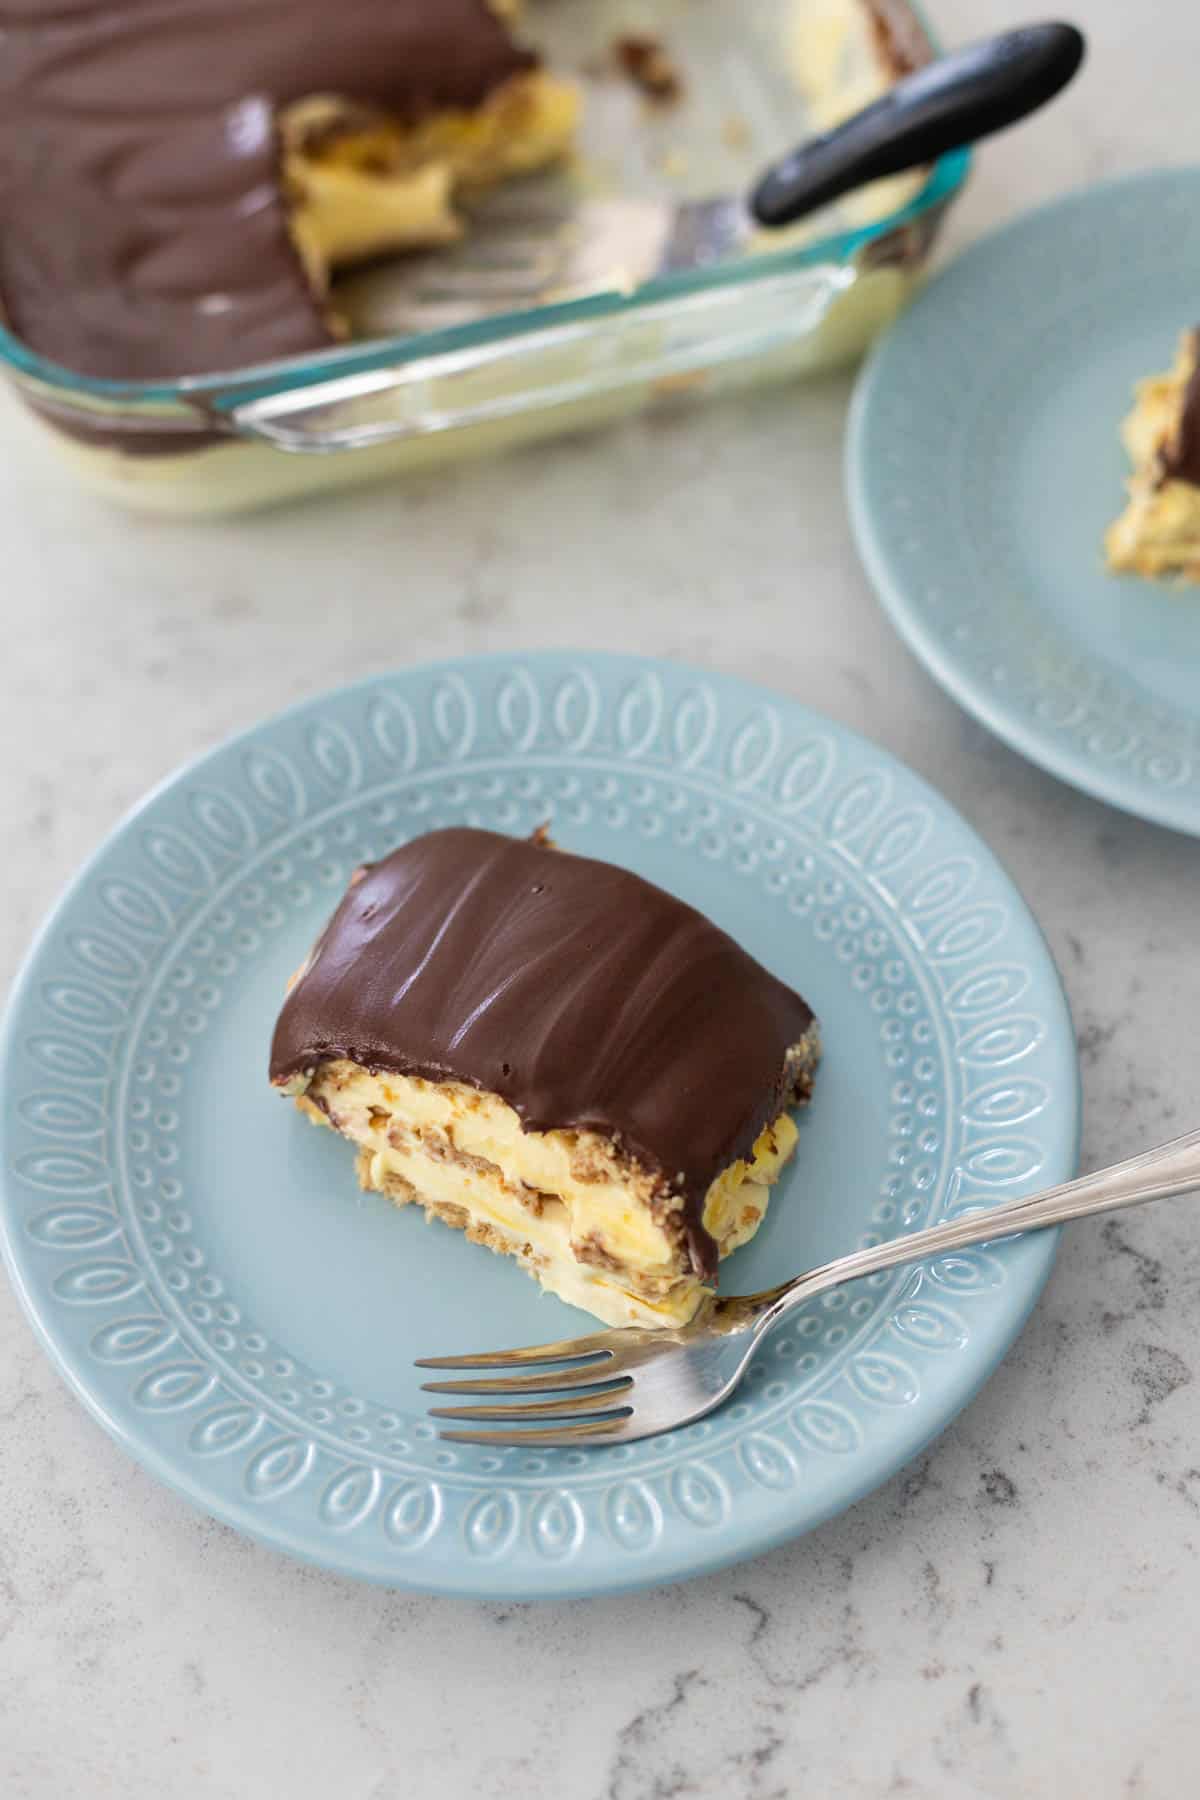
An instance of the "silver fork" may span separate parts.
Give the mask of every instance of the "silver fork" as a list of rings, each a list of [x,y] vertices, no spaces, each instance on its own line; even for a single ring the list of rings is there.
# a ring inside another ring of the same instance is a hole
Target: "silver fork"
[[[441,1430],[446,1440],[495,1446],[574,1446],[631,1441],[687,1425],[716,1409],[738,1387],[763,1336],[810,1299],[842,1284],[903,1265],[1072,1220],[1200,1190],[1200,1130],[1171,1141],[1134,1158],[1029,1197],[951,1220],[916,1234],[847,1255],[766,1292],[751,1296],[708,1299],[688,1325],[674,1330],[620,1329],[515,1350],[418,1360],[419,1368],[521,1371],[513,1374],[424,1383],[425,1392],[511,1397],[492,1404],[430,1408],[434,1418],[487,1422],[501,1429]]]

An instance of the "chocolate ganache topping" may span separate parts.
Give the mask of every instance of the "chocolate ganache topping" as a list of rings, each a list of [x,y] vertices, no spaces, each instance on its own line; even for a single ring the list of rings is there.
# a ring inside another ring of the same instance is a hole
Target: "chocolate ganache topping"
[[[927,33],[906,0],[866,0],[866,9],[880,53],[890,74],[896,78],[914,72],[932,60],[933,50]]]
[[[808,1005],[697,911],[628,871],[528,840],[457,827],[424,835],[364,870],[340,903],[281,1010],[271,1051],[270,1078],[280,1084],[330,1059],[347,1058],[369,1069],[459,1081],[502,1096],[530,1129],[586,1129],[600,1133],[683,1197],[685,1228],[694,1266],[704,1275],[715,1273],[716,1249],[700,1222],[707,1187],[728,1163],[748,1155],[761,1129],[792,1101],[786,1055],[814,1022]]]
[[[1184,390],[1176,430],[1161,450],[1159,462],[1159,486],[1170,480],[1177,480],[1200,488],[1200,329],[1190,332],[1190,344],[1194,365]]]
[[[161,379],[220,371],[327,346],[333,339],[288,232],[274,109],[310,95],[336,95],[413,119],[443,108],[470,108],[537,59],[516,47],[487,0],[0,0],[0,304],[11,328],[31,348],[79,373],[115,379]]]

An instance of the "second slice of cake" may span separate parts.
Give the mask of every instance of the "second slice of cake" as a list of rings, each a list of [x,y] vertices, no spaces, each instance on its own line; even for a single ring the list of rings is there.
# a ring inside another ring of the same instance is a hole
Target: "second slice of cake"
[[[688,1319],[716,1278],[718,1259],[749,1239],[762,1221],[772,1185],[798,1141],[791,1110],[808,1098],[820,1051],[811,1008],[700,913],[626,870],[559,851],[539,836],[523,841],[464,827],[430,833],[358,872],[287,996],[273,1036],[271,1081],[319,1122],[331,1125],[359,1146],[358,1179],[401,1204],[413,1202],[490,1248],[513,1255],[549,1290],[612,1324],[676,1325]]]
[[[1200,583],[1200,330],[1189,330],[1181,336],[1174,366],[1166,373],[1139,381],[1134,406],[1124,421],[1121,437],[1133,465],[1127,507],[1106,533],[1105,547],[1110,569],[1156,578]]]

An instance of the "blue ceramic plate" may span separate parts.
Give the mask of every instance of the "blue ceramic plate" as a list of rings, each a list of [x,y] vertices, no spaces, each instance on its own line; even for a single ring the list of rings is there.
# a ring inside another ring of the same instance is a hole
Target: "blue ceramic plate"
[[[324,696],[259,727],[178,774],[118,829],[70,889],[39,938],[12,1000],[3,1055],[3,1239],[13,1279],[55,1362],[91,1411],[145,1466],[207,1512],[309,1561],[388,1584],[484,1597],[588,1594],[677,1578],[757,1552],[816,1523],[880,1483],[945,1425],[1001,1359],[1037,1296],[1055,1251],[1045,1234],[831,1294],[767,1345],[740,1398],[717,1416],[671,1437],[590,1452],[496,1453],[439,1445],[426,1418],[413,1357],[571,1335],[591,1321],[546,1297],[513,1265],[356,1189],[350,1152],[267,1089],[267,1042],[284,987],[356,864],[434,826],[466,821],[520,833],[549,818],[564,847],[625,862],[702,907],[813,1001],[825,1024],[827,1055],[799,1153],[755,1242],[728,1264],[729,1286],[751,1291],[847,1249],[1067,1177],[1076,1162],[1078,1103],[1072,1027],[1053,965],[1033,920],[985,847],[934,793],[882,751],[783,698],[710,674],[633,658],[554,654],[416,668]]]
[[[1100,549],[1105,527],[1123,506],[1128,464],[1117,435],[1137,379],[1170,365],[1180,331],[1200,319],[1200,169],[1176,169],[1105,184],[1036,211],[976,245],[935,280],[874,353],[857,388],[848,443],[848,488],[858,544],[877,593],[904,637],[938,680],[997,734],[1063,779],[1130,811],[1185,831],[1200,833],[1200,594],[1107,574]]]

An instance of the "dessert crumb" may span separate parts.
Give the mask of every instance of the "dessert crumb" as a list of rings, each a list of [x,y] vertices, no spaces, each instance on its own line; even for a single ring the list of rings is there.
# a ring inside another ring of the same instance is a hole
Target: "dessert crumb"
[[[612,52],[618,67],[647,97],[659,104],[673,104],[682,96],[684,84],[679,70],[661,41],[649,35],[625,34],[613,39]]]

